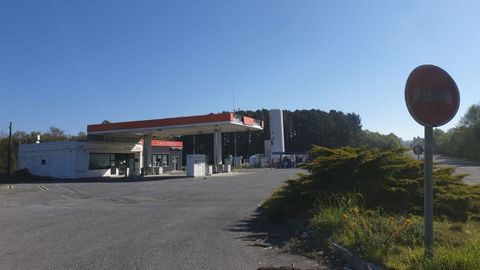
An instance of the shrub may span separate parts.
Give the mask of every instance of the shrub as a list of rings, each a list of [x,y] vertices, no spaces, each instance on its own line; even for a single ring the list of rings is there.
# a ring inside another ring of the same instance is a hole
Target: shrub
[[[286,185],[275,192],[262,206],[265,214],[273,220],[286,220],[290,218],[308,218],[317,200],[326,194],[339,193],[349,193],[356,194],[361,197],[366,208],[374,209],[379,207],[388,213],[411,214],[421,215],[423,211],[423,162],[414,159],[404,154],[405,149],[394,149],[386,150],[346,147],[335,149],[316,146],[310,150],[313,161],[303,166],[310,174],[300,174],[296,179],[288,180]],[[442,168],[436,167],[433,172],[434,184],[434,212],[437,218],[446,218],[456,221],[464,221],[469,219],[480,220],[480,185],[469,186],[461,182],[463,175],[453,175],[454,168]]]
[[[315,240],[325,243],[332,241],[339,243],[368,261],[379,263],[395,269],[480,269],[479,250],[480,233],[476,221],[480,220],[480,185],[468,186],[462,182],[463,175],[454,175],[454,168],[435,167],[433,172],[434,186],[434,249],[435,255],[433,261],[425,261],[423,254],[423,208],[423,163],[407,156],[402,149],[385,150],[348,147],[333,149],[316,146],[310,151],[313,161],[303,166],[309,173],[299,175],[274,192],[271,197],[262,204],[263,213],[271,219],[286,221],[294,220],[304,224],[312,231]]]

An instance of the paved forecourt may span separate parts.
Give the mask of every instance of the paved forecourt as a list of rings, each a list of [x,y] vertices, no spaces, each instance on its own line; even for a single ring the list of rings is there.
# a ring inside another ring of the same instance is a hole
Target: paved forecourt
[[[147,178],[142,181],[110,181],[103,179],[88,181],[77,180],[65,182],[41,182],[33,184],[16,184],[0,186],[0,244],[1,269],[254,269],[265,265],[284,266],[293,264],[306,268],[313,268],[317,264],[302,257],[284,253],[282,249],[262,243],[260,236],[269,234],[260,230],[250,223],[258,205],[277,187],[300,171],[292,169],[285,170],[259,169],[255,170],[244,170],[233,176],[220,176],[198,179],[180,177],[168,178]]]

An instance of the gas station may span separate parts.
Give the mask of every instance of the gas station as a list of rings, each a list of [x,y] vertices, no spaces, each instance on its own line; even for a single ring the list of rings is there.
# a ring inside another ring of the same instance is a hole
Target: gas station
[[[205,155],[193,153],[187,155],[186,170],[187,176],[203,176],[208,173],[228,171],[228,166],[224,168],[222,156],[222,134],[231,132],[262,131],[264,127],[264,122],[256,119],[231,113],[203,115],[135,121],[95,124],[87,125],[87,141],[53,142],[33,144],[24,144],[19,147],[19,169],[28,169],[33,175],[63,178],[72,178],[121,176],[118,171],[119,166],[125,166],[124,176],[144,176],[161,174],[163,171],[159,165],[164,159],[169,163],[167,154],[153,152],[156,144],[169,145],[168,141],[159,140],[156,138],[168,138],[176,136],[208,134],[213,134],[213,163],[211,167],[207,165]]]

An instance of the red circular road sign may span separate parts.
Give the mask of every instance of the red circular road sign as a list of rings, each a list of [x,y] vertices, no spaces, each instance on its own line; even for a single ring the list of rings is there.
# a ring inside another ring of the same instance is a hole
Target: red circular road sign
[[[424,126],[438,127],[447,123],[454,117],[458,110],[460,100],[460,96],[458,88],[455,82],[447,72],[437,66],[431,65],[421,65],[413,70],[408,77],[405,89],[405,99],[407,106],[409,112],[416,122]]]

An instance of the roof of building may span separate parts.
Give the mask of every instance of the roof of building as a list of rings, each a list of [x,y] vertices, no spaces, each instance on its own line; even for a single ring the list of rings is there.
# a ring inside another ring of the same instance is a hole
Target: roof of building
[[[231,113],[223,113],[221,114],[213,114],[183,117],[147,120],[98,124],[88,125],[87,130],[89,135],[94,135],[101,134],[108,135],[131,136],[155,135],[156,136],[175,136],[201,134],[210,134],[216,131],[224,132],[245,131],[258,131],[263,130],[264,122],[246,116],[242,116]]]

